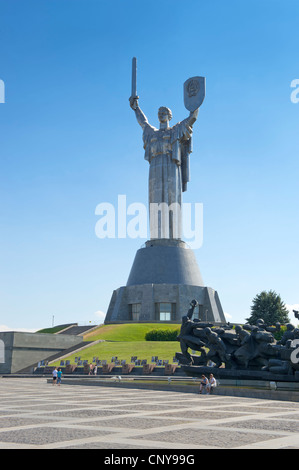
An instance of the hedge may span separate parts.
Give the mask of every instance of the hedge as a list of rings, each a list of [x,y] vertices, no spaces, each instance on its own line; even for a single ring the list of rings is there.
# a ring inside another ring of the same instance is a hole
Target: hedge
[[[179,329],[175,330],[155,330],[155,329],[146,333],[145,338],[146,341],[176,341],[180,330]]]

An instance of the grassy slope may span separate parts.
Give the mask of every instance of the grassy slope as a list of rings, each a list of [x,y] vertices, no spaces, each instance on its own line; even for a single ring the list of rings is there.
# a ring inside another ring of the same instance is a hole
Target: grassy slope
[[[160,329],[175,330],[179,330],[181,325],[173,324],[165,324],[149,323],[145,324],[141,323],[132,323],[134,324],[103,325],[89,334],[84,335],[84,340],[90,341],[94,341],[100,339],[108,340],[113,341],[144,341],[146,333],[150,331],[155,329],[160,330]]]
[[[146,332],[156,329],[172,329],[179,330],[181,325],[173,324],[135,324],[103,325],[89,334],[85,335],[84,339],[88,341],[94,341],[100,339],[104,339],[105,341],[97,344],[86,349],[71,355],[65,359],[69,360],[73,364],[76,356],[80,356],[82,360],[92,361],[93,357],[97,357],[101,360],[106,360],[110,363],[112,356],[117,356],[119,360],[125,360],[130,363],[132,356],[137,356],[139,360],[146,359],[150,363],[152,356],[157,356],[163,360],[168,360],[172,363],[175,353],[181,349],[178,341],[164,342],[152,342],[144,340]],[[59,365],[59,361],[52,364]]]
[[[128,364],[131,360],[131,356],[137,356],[138,359],[146,359],[150,363],[152,356],[158,356],[159,359],[167,359],[172,363],[176,352],[180,351],[180,347],[178,342],[150,342],[140,341],[130,342],[126,341],[124,342],[103,342],[88,348],[82,351],[72,355],[67,358],[73,365],[76,356],[80,356],[82,360],[87,360],[92,363],[93,357],[97,357],[101,360],[107,360],[110,364],[112,356],[116,356],[120,360],[126,360]],[[54,363],[55,365],[59,365],[59,361]]]

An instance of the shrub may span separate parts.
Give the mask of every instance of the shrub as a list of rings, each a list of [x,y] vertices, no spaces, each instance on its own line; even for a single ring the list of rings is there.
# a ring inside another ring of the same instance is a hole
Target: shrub
[[[165,330],[159,330],[155,329],[146,333],[145,338],[146,341],[176,341],[179,333],[179,329],[175,330],[169,330],[171,329]]]
[[[280,331],[274,332],[273,335],[276,340],[276,341],[280,341],[284,333],[286,332],[287,328],[285,325],[281,325]]]

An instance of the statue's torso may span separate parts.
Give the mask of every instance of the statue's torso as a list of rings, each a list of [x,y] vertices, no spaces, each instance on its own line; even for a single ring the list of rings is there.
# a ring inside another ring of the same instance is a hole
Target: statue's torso
[[[149,140],[150,150],[152,158],[159,155],[171,155],[172,151],[171,140],[171,129],[166,129],[168,130],[155,130],[152,132]]]

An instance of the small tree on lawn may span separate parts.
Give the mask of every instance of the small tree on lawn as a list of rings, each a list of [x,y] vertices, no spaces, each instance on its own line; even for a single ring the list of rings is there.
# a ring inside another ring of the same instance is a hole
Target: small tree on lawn
[[[253,299],[253,303],[251,307],[251,315],[246,321],[250,324],[254,325],[258,319],[263,319],[266,325],[273,325],[277,322],[284,324],[290,322],[288,315],[288,311],[285,305],[282,301],[280,296],[274,291],[271,290],[267,292],[263,291],[259,294]]]

